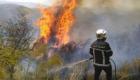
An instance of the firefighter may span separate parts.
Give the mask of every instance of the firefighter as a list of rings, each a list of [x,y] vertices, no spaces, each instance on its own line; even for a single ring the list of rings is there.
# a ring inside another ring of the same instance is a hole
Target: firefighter
[[[99,80],[99,76],[100,76],[102,70],[105,71],[107,80],[112,80],[112,67],[110,61],[110,57],[111,57],[113,53],[108,42],[106,42],[106,37],[107,39],[106,34],[107,31],[103,29],[98,29],[96,32],[96,34],[97,40],[93,42],[90,49],[90,53],[93,57],[94,68],[95,68],[94,80]]]

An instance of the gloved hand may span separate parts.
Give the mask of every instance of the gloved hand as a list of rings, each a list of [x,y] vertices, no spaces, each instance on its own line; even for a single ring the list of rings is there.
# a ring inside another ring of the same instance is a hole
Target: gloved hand
[[[89,52],[92,56],[93,54],[93,50],[94,49],[90,48]]]
[[[92,57],[90,58],[88,59],[91,60],[94,58]]]

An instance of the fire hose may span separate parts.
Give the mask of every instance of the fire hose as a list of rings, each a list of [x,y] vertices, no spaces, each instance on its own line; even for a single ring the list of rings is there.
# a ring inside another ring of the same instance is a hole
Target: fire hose
[[[115,80],[117,80],[117,66],[114,60],[112,58],[111,60],[114,66],[115,72]]]
[[[115,74],[115,80],[117,80],[117,67],[116,62],[112,59],[110,59],[114,66],[115,72],[114,76]],[[93,58],[89,58],[89,62],[91,60],[93,60]]]
[[[59,68],[55,71],[58,71],[70,65],[74,65],[79,64],[83,62],[87,62],[91,60],[93,61],[93,58],[88,58],[90,59],[85,59],[76,63],[72,64],[65,65],[64,67],[60,68]],[[111,61],[113,63],[115,71],[115,80],[117,80],[117,66],[114,60],[112,58]],[[52,69],[52,71],[53,71],[53,70]],[[50,70],[50,72],[51,72],[51,71]]]

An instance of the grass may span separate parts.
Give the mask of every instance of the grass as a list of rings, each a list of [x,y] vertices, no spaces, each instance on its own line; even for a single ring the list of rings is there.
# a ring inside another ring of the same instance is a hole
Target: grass
[[[80,63],[70,67],[68,66],[59,70],[57,69],[63,67],[64,65],[62,60],[60,56],[56,55],[51,59],[44,61],[40,62],[42,63],[38,63],[38,66],[35,72],[28,72],[26,73],[21,69],[17,67],[17,69],[15,73],[15,80],[94,80],[94,73],[93,69],[89,69],[89,64],[91,63],[87,62]],[[126,63],[121,67],[118,69],[117,70],[117,79],[120,80],[139,80],[140,78],[140,59],[136,59],[131,63]],[[100,76],[100,80],[105,80],[105,73],[102,73],[101,78]],[[1,78],[0,80],[6,80],[6,78],[2,77],[0,77]],[[53,69],[53,70],[51,73],[50,70],[51,70]],[[3,75],[6,74],[5,72]]]

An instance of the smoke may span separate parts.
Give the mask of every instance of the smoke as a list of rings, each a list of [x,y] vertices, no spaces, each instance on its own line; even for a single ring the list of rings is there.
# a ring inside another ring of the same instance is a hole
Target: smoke
[[[129,10],[140,9],[139,2],[140,4],[140,1],[138,0],[82,0],[81,4],[83,5],[81,5],[82,7],[91,8],[95,10],[102,9],[102,10],[106,9],[110,9],[115,10],[113,9],[118,10]]]
[[[89,8],[81,7],[81,6],[76,10],[75,14],[77,19],[71,32],[71,39],[75,41],[78,41],[85,42],[85,47],[77,51],[73,58],[77,60],[80,55],[80,59],[81,58],[86,56],[86,58],[90,56],[88,53],[89,48],[91,44],[95,39],[96,41],[95,33],[96,29],[101,28],[105,29],[108,31],[107,35],[108,37],[107,42],[109,42],[112,49],[114,53],[112,58],[115,60],[118,65],[119,65],[125,62],[131,62],[133,59],[140,58],[140,53],[139,55],[140,49],[140,38],[138,37],[140,34],[140,9],[130,10],[121,10],[105,9],[107,8],[101,9],[97,8],[97,10],[93,11],[95,10],[91,7]]]

